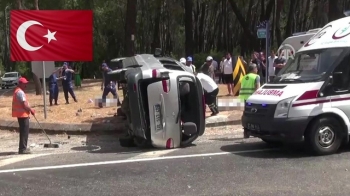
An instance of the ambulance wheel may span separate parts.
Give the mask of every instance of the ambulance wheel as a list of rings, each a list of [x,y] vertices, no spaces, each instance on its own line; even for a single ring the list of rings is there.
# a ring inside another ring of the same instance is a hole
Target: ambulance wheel
[[[311,125],[307,131],[309,131],[305,135],[305,140],[310,149],[313,154],[318,155],[327,155],[336,153],[341,145],[343,140],[343,135],[342,133],[343,129],[340,123],[337,119],[330,117],[323,117],[313,121]]]
[[[132,137],[122,137],[124,138],[119,138],[120,146],[125,147],[136,147],[136,146]]]

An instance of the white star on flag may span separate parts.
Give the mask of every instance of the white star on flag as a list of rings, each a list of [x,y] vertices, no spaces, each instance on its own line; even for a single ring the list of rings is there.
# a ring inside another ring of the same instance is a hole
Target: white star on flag
[[[49,32],[51,31],[48,29],[48,33],[42,37],[46,37],[48,39],[48,43],[50,43],[51,40],[56,40],[57,41],[55,37],[55,35],[57,31],[53,32]]]

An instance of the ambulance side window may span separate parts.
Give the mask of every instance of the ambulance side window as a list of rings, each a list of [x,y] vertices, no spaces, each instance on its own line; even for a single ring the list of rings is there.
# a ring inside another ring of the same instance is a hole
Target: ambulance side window
[[[350,55],[349,55],[345,57],[335,69],[333,73],[333,89],[335,92],[340,91],[346,91],[350,90]]]

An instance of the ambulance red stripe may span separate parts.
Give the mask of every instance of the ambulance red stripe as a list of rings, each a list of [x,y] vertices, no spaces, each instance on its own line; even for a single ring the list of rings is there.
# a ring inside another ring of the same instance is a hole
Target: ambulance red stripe
[[[294,107],[309,105],[316,104],[326,103],[331,101],[330,99],[326,99],[328,100],[319,100],[307,102],[301,103],[296,103],[291,106]],[[332,103],[333,102],[342,101],[350,100],[350,97],[346,97],[342,98],[338,98],[332,99]]]

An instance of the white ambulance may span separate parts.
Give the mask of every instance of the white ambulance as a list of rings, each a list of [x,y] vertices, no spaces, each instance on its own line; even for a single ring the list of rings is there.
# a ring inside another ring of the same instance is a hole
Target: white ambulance
[[[268,143],[299,141],[304,140],[308,145],[310,150],[317,155],[323,155],[335,153],[343,143],[348,143],[350,130],[350,17],[346,17],[329,23],[320,30],[297,51],[293,59],[288,61],[285,67],[280,71],[272,82],[264,85],[251,96],[247,100],[242,118],[242,123],[246,135],[258,137]]]

